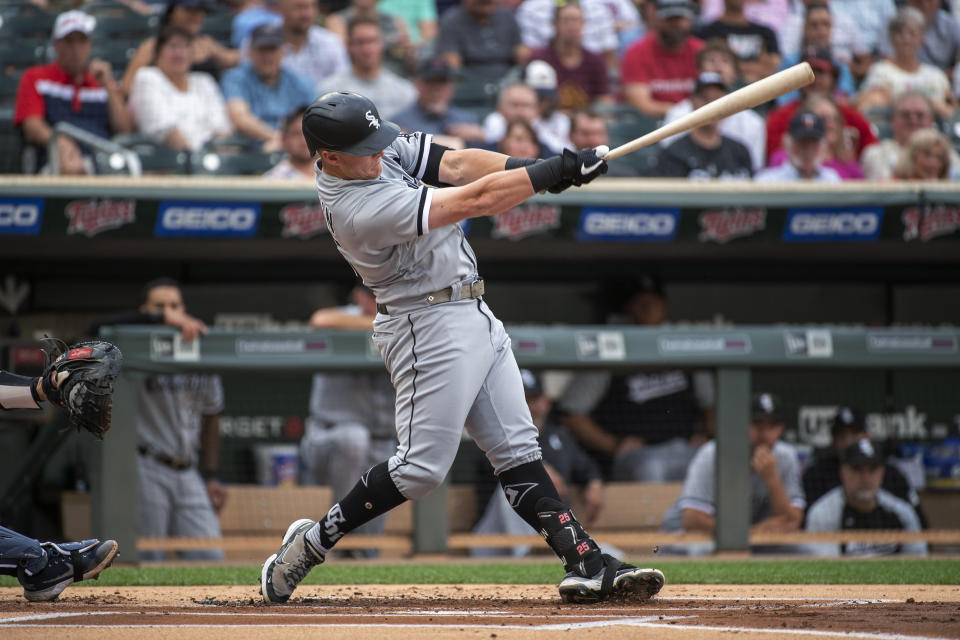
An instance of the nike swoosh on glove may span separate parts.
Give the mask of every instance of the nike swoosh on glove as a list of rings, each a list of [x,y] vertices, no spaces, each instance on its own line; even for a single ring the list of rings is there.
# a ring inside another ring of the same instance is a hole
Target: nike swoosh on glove
[[[602,145],[594,149],[586,149],[575,153],[566,148],[562,154],[562,171],[563,179],[548,189],[552,193],[559,193],[572,186],[580,186],[591,181],[608,170],[608,166],[603,158],[610,149]]]

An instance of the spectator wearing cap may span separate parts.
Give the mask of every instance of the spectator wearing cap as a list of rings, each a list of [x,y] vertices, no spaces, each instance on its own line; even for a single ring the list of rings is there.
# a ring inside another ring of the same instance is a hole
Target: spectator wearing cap
[[[715,38],[724,39],[737,56],[739,71],[745,82],[750,83],[770,75],[777,69],[780,62],[780,54],[776,36],[772,29],[764,25],[750,21],[746,16],[745,11],[747,0],[724,0],[724,12],[717,20],[704,25],[696,33],[697,37],[705,41]]]
[[[831,448],[819,456],[804,472],[802,481],[809,508],[824,495],[841,484],[840,467],[841,456],[848,447],[868,437],[865,421],[862,412],[850,407],[840,407],[830,423]],[[896,497],[909,503],[923,520],[918,494],[897,467],[885,464],[886,469],[882,485],[883,489]]]
[[[522,64],[529,55],[529,48],[522,43],[518,26],[512,11],[504,7],[500,7],[495,0],[463,0],[460,6],[451,8],[441,17],[435,45],[436,53],[445,57],[450,65],[462,71],[465,78],[488,82],[498,82],[515,65]]]
[[[584,24],[584,11],[578,4],[571,3],[557,7],[554,16],[554,36],[548,45],[534,50],[531,55],[531,60],[543,60],[552,67],[556,75],[557,108],[564,110],[569,110],[588,107],[595,102],[612,102],[606,65],[603,57],[588,50],[582,45],[582,36]]]
[[[827,9],[831,15],[830,49],[834,58],[863,73],[869,65],[871,52],[863,40],[861,27],[853,21],[849,15],[835,7],[831,0],[794,0],[792,14],[787,18],[778,32],[781,52],[784,56],[802,51],[805,13],[815,6],[821,6]]]
[[[609,147],[610,141],[606,118],[596,112],[588,109],[574,110],[570,117],[571,124],[569,138],[575,150],[593,149],[602,145]],[[638,172],[627,163],[616,162],[611,163],[605,177],[638,177]]]
[[[827,142],[825,138],[825,124],[823,118],[811,111],[798,111],[792,118],[784,146],[789,160],[777,166],[764,169],[755,176],[756,182],[792,182],[802,180],[821,182],[840,182],[842,179],[836,171],[822,165],[827,153]]]
[[[802,44],[800,50],[784,56],[782,68],[788,68],[797,64],[803,60],[809,62],[815,71],[834,75],[834,92],[837,98],[845,99],[853,96],[856,91],[854,77],[848,65],[833,58],[830,43],[833,22],[833,18],[829,8],[823,5],[814,5],[809,8],[804,16]],[[777,98],[777,105],[787,104],[799,98],[799,91],[792,91]],[[861,77],[867,72],[865,67],[861,73]]]
[[[324,24],[325,28],[339,36],[345,44],[348,38],[348,26],[351,21],[358,19],[368,19],[375,20],[380,27],[385,49],[385,59],[393,65],[395,70],[405,67],[415,54],[414,49],[411,45],[409,33],[405,21],[400,17],[383,12],[379,7],[377,0],[351,0],[345,8],[327,15]]]
[[[888,30],[893,54],[888,58],[877,62],[872,65],[860,88],[857,105],[863,111],[876,107],[888,107],[897,96],[908,91],[915,91],[925,94],[930,100],[936,114],[944,118],[951,118],[955,107],[949,80],[943,70],[935,66],[921,61],[918,54],[923,43],[924,15],[916,9],[907,7],[900,10],[890,22]]]
[[[823,119],[825,126],[825,151],[822,160],[823,166],[834,170],[844,180],[859,180],[864,178],[863,172],[856,159],[853,138],[856,134],[855,129],[846,127],[838,105],[831,97],[825,94],[815,93],[807,97],[800,105],[800,110],[813,112]],[[770,160],[770,167],[778,166],[788,160],[788,154],[785,148],[772,153]]]
[[[841,484],[829,491],[811,505],[807,513],[806,530],[813,532],[831,532],[847,530],[868,530],[872,529],[914,531],[921,531],[920,521],[910,504],[882,488],[886,469],[876,447],[867,439],[859,439],[846,447],[841,454],[839,470]],[[925,542],[892,543],[872,542],[846,542],[842,543],[819,543],[810,546],[820,555],[875,556],[893,554],[926,555],[928,551]]]
[[[930,100],[923,94],[915,92],[906,92],[893,101],[891,120],[892,138],[881,140],[865,149],[861,157],[861,163],[866,179],[887,180],[892,178],[901,154],[906,147],[911,137],[916,131],[934,129],[935,117]],[[955,180],[960,178],[960,157],[955,150],[951,147],[949,178]]]
[[[351,22],[348,27],[348,51],[350,59],[350,67],[327,78],[317,86],[317,94],[321,95],[330,91],[351,91],[366,96],[376,104],[382,118],[392,120],[395,115],[406,109],[416,101],[417,93],[413,84],[383,66],[384,45],[379,25],[375,20],[361,18]]]
[[[417,69],[414,85],[417,92],[417,99],[412,105],[395,115],[393,121],[407,132],[419,131],[435,134],[434,141],[454,149],[462,149],[470,142],[483,141],[484,133],[475,114],[451,105],[457,73],[443,57],[431,57],[421,62]]]
[[[516,16],[524,44],[533,49],[547,48],[556,34],[556,12],[560,8],[572,5],[581,7],[583,22],[581,32],[581,42],[584,49],[603,58],[608,69],[616,69],[620,64],[616,53],[624,43],[621,37],[626,38],[637,32],[641,21],[637,8],[628,0],[525,0],[517,7]]]
[[[661,177],[688,178],[698,180],[718,179],[727,180],[749,180],[752,174],[752,163],[749,151],[743,144],[721,134],[718,123],[714,122],[695,128],[672,143],[659,154],[656,174]],[[728,94],[728,89],[720,75],[712,72],[700,73],[691,101],[694,110]]]
[[[99,59],[90,60],[91,48],[90,36],[95,26],[95,18],[80,11],[68,11],[59,15],[54,24],[51,38],[55,55],[53,63],[30,67],[24,71],[18,87],[14,117],[14,124],[21,130],[26,143],[36,148],[39,168],[46,162],[46,149],[56,124],[65,122],[108,140],[113,134],[132,132],[132,121],[124,103],[123,94],[115,80],[109,63]],[[57,138],[61,173],[87,173],[81,158],[81,148],[70,138],[61,135]]]
[[[713,429],[713,387],[710,373],[672,370],[620,373],[589,371],[575,374],[558,402],[562,422],[598,462],[608,478],[618,481],[649,482],[680,481],[698,446],[708,438]],[[656,278],[646,276],[633,281],[612,283],[601,292],[602,303],[614,312],[607,320],[652,327],[662,325],[670,308],[662,286]]]
[[[795,449],[780,439],[785,427],[780,410],[780,399],[769,393],[758,393],[752,397],[749,433],[750,456],[749,495],[751,533],[766,532],[794,532],[800,527],[806,502],[800,482],[800,466]],[[699,449],[690,464],[680,496],[665,514],[662,527],[666,531],[714,533],[716,514],[716,441],[709,441]]]
[[[933,65],[945,71],[949,71],[960,57],[960,21],[944,9],[940,0],[905,0],[906,7],[915,9],[921,13],[924,19],[923,40],[918,52],[919,61]],[[881,50],[886,55],[891,55],[894,50],[889,34],[885,32],[887,36],[881,44]]]
[[[197,151],[213,138],[227,136],[233,131],[220,90],[216,82],[208,73],[190,71],[192,34],[178,27],[168,26],[157,36],[155,65],[143,67],[137,71],[131,89],[129,104],[138,131],[173,149]]]
[[[581,490],[582,509],[576,513],[587,527],[596,520],[605,503],[603,479],[600,470],[594,461],[579,445],[567,430],[553,421],[553,400],[545,393],[540,375],[526,369],[520,369],[527,404],[533,422],[539,431],[538,439],[545,468],[562,499],[569,502],[577,487]],[[497,484],[486,480],[494,478],[489,461],[476,448],[475,463],[475,477],[481,480],[476,483],[477,504],[485,505],[482,516],[473,530],[476,534],[510,534],[521,535],[529,532],[529,525],[524,529],[524,521],[514,512]],[[480,548],[470,552],[475,556],[487,556],[508,553],[517,556],[529,553],[529,545],[505,550]]]
[[[624,54],[621,69],[621,77],[627,102],[649,117],[661,119],[673,105],[691,95],[697,75],[696,56],[705,44],[690,34],[697,7],[691,0],[656,0],[656,26],[644,39],[631,45]]]
[[[191,71],[206,72],[216,79],[220,79],[222,72],[237,65],[240,60],[240,52],[236,49],[225,47],[207,34],[201,34],[205,18],[212,9],[206,0],[174,0],[169,2],[160,20],[159,30],[171,25],[182,28],[194,36],[191,52]],[[142,42],[128,63],[122,81],[125,96],[129,94],[136,73],[140,68],[151,64],[155,57],[156,37],[152,36]]]
[[[750,152],[752,173],[758,171],[766,165],[766,125],[762,117],[753,109],[744,109],[720,121],[719,130],[722,135],[743,144]],[[707,72],[718,74],[729,90],[738,80],[735,55],[724,40],[715,39],[707,42],[704,47],[697,55],[697,66],[700,74]],[[677,103],[665,114],[664,123],[668,124],[693,111],[692,99],[688,98]],[[677,134],[659,142],[665,148],[680,138],[684,134]]]
[[[298,106],[310,104],[316,96],[308,78],[297,75],[282,66],[284,40],[281,28],[277,25],[263,24],[254,29],[251,34],[249,52],[250,61],[225,73],[221,85],[230,121],[237,132],[261,143],[264,151],[275,151],[283,146],[281,126],[287,116]]]
[[[302,117],[308,105],[303,105],[291,112],[285,119],[282,125],[281,134],[282,148],[287,154],[280,162],[265,173],[262,178],[273,180],[316,179],[314,160],[306,144],[302,131]]]
[[[773,153],[782,147],[791,121],[798,110],[802,101],[811,95],[820,94],[830,96],[836,96],[837,73],[815,73],[814,83],[800,89],[800,97],[796,100],[773,110],[767,114],[767,158],[771,157]],[[876,142],[876,136],[870,123],[856,107],[839,101],[838,106],[843,116],[845,129],[851,137],[857,160],[865,147]],[[831,69],[836,67],[825,50],[814,48],[805,52],[804,59],[816,70],[825,70],[828,64]]]
[[[523,82],[537,93],[538,115],[531,123],[537,134],[539,140],[551,153],[560,154],[564,148],[570,148],[571,144],[569,138],[570,121],[566,112],[558,109],[557,74],[553,67],[543,60],[533,60],[524,67]]]

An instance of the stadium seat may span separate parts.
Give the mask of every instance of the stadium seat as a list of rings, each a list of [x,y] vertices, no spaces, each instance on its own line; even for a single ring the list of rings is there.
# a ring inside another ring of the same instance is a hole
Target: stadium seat
[[[231,47],[231,38],[233,18],[234,16],[227,12],[223,11],[208,14],[205,19],[201,31],[202,34],[210,35],[214,39],[224,46]]]
[[[99,58],[109,62],[113,70],[115,76],[121,76],[143,39],[131,40],[95,39],[92,46],[91,53],[91,59]]]
[[[261,175],[278,163],[284,156],[284,152],[280,151],[268,153],[253,151],[229,154],[208,150],[195,153],[191,163],[194,175]]]
[[[81,10],[90,15],[94,16],[99,20],[104,17],[141,17],[141,15],[126,5],[112,0],[94,0],[94,1],[83,4]]]
[[[134,14],[127,16],[119,16],[109,15],[98,17],[93,35],[94,42],[106,40],[133,41],[142,41],[150,36],[156,28],[160,20],[159,16],[143,16]]]
[[[113,137],[114,142],[134,151],[140,159],[143,173],[168,174],[182,175],[190,173],[190,153],[171,149],[141,134],[127,134]],[[111,158],[111,154],[99,153],[94,155],[94,162],[98,173],[114,174],[127,172],[124,167],[115,165]]]
[[[464,77],[457,82],[452,100],[453,105],[465,109],[489,112],[495,109],[499,90],[498,85],[483,79]]]
[[[0,173],[21,173],[21,155],[22,141],[20,131],[14,128],[14,112],[16,95],[21,73],[17,72],[12,74],[0,73],[0,147],[3,151],[0,155]]]
[[[29,67],[40,64],[44,64],[48,61],[47,40],[41,43],[32,40],[24,42],[14,40],[12,41],[0,41],[0,73],[8,75],[19,72]]]

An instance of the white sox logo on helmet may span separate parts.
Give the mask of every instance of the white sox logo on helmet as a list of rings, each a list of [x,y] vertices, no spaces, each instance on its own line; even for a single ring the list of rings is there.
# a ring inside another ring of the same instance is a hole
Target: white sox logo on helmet
[[[380,127],[380,123],[376,116],[375,117],[369,109],[365,114],[365,117],[369,124],[368,126],[371,126],[377,129],[381,128]]]

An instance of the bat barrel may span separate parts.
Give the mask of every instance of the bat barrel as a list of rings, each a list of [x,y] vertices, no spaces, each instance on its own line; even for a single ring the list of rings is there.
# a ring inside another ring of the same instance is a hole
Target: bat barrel
[[[738,112],[755,107],[813,82],[814,74],[808,62],[803,62],[743,87],[719,99],[707,104],[679,119],[639,138],[613,149],[605,156],[605,160],[609,161],[688,130],[723,119]]]

